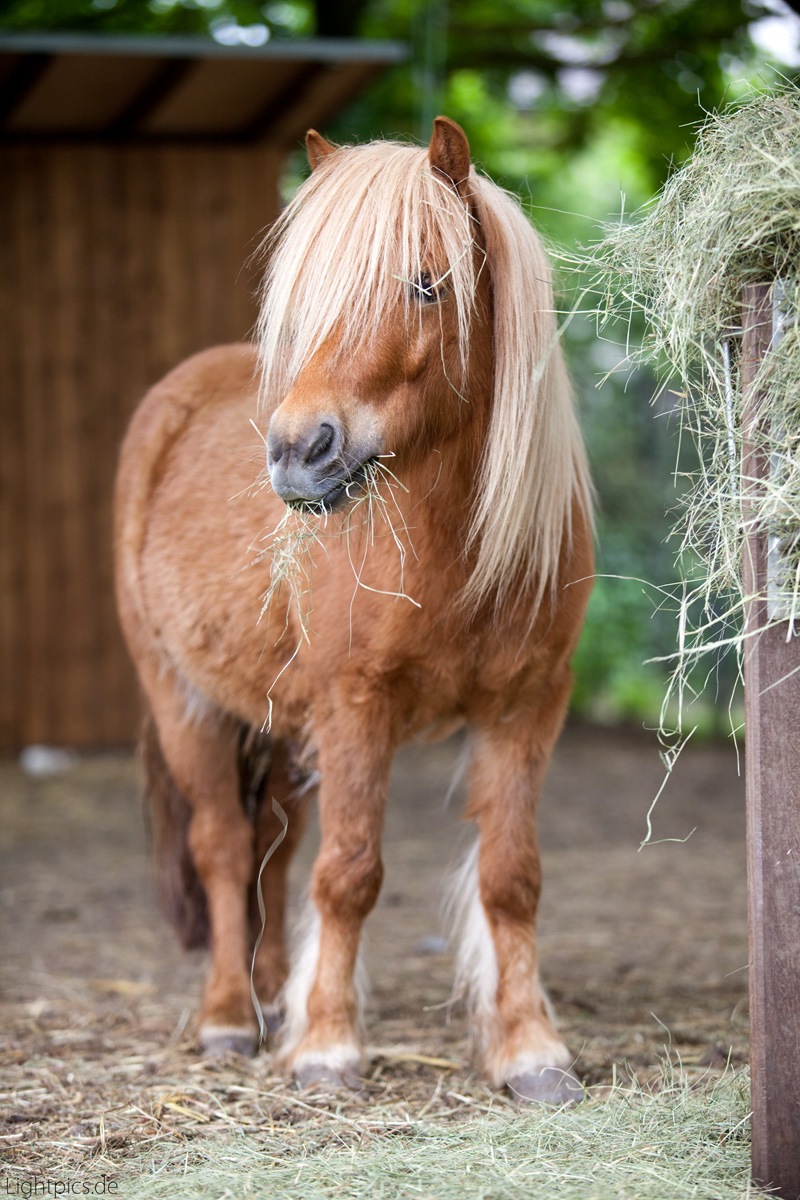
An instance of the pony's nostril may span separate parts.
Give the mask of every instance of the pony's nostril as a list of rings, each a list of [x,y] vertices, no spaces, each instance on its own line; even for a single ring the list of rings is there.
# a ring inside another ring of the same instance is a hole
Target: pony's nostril
[[[303,459],[308,463],[314,463],[326,457],[334,447],[336,432],[332,424],[322,423],[319,428],[318,432],[308,447]]]
[[[268,432],[266,445],[267,453],[267,464],[270,469],[281,462],[291,451],[291,443],[279,435],[271,426]]]

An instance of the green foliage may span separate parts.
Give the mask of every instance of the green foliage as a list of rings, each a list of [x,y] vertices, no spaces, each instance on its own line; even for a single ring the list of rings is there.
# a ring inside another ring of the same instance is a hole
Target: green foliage
[[[761,3],[743,0],[593,0],[459,0],[457,7],[442,0],[373,0],[366,7],[360,31],[369,36],[388,36],[411,42],[414,53],[408,71],[414,87],[433,87],[440,102],[456,101],[447,112],[467,119],[477,156],[495,174],[495,157],[513,144],[569,157],[604,135],[609,123],[626,124],[651,192],[662,182],[671,162],[682,160],[691,149],[692,133],[700,115],[699,104],[708,110],[719,105],[734,75],[753,59],[747,32],[751,21],[768,11]],[[421,107],[407,96],[399,131],[425,133],[416,123]],[[511,139],[485,119],[499,108],[513,123]],[[480,88],[452,89],[455,76],[480,79]],[[398,72],[386,88],[406,90]],[[526,176],[533,158],[531,154],[521,178]]]
[[[657,665],[644,665],[652,650],[653,634],[648,625],[658,614],[654,606],[653,593],[639,580],[601,575],[596,583],[579,649],[574,661],[575,683],[573,702],[574,709],[596,720],[608,722],[657,714],[663,697],[663,674]]]
[[[255,0],[60,0],[55,4],[50,0],[0,0],[0,29],[19,31],[41,30],[151,35],[188,35],[207,36],[227,24],[233,23],[242,27],[264,26],[275,36],[309,35],[314,31],[316,19],[314,5],[306,0],[279,0],[273,3],[260,4]]]

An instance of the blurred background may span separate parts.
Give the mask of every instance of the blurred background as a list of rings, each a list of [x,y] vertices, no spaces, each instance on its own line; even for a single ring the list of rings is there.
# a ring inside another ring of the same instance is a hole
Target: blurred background
[[[407,58],[383,71],[323,131],[336,142],[395,135],[427,140],[434,115],[444,112],[465,126],[477,166],[520,196],[559,265],[559,302],[565,313],[565,339],[599,496],[599,576],[577,662],[576,712],[603,722],[657,722],[667,668],[646,660],[670,654],[676,645],[675,615],[657,588],[675,581],[675,546],[668,537],[682,473],[692,470],[692,447],[679,437],[674,397],[667,388],[654,403],[657,384],[649,370],[624,361],[643,330],[598,330],[581,271],[569,263],[602,235],[603,226],[646,205],[666,178],[689,154],[705,113],[794,77],[800,68],[800,16],[781,0],[443,0],[191,0],[0,0],[0,34],[53,31],[91,34],[200,36],[223,46],[255,49],[293,39],[365,39],[403,43]],[[710,732],[727,726],[726,706],[737,669],[728,662],[694,720]],[[279,188],[288,196],[307,170],[300,149],[286,156]]]

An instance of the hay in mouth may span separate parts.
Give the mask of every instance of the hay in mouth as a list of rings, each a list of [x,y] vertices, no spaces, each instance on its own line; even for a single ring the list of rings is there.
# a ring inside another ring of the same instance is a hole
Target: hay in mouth
[[[356,500],[362,492],[373,464],[376,460],[374,456],[360,464],[345,478],[339,481],[323,496],[317,500],[297,499],[288,502],[286,506],[293,510],[316,515],[327,515],[345,506],[346,501]]]

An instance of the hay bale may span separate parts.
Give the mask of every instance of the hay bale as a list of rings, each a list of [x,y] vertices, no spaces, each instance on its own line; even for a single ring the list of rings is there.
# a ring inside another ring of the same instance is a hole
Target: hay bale
[[[666,367],[664,387],[674,388],[684,425],[697,442],[701,467],[689,478],[675,532],[681,581],[678,591],[679,631],[674,673],[664,705],[676,694],[682,698],[693,664],[707,652],[734,649],[741,657],[746,596],[741,572],[745,539],[757,528],[780,538],[786,566],[786,603],[793,621],[800,613],[800,336],[797,299],[800,250],[800,91],[791,87],[755,96],[705,122],[690,161],[670,178],[659,197],[633,223],[617,225],[588,257],[601,297],[597,310],[601,323],[642,313],[647,330],[640,355]],[[784,280],[784,333],[767,354],[755,384],[761,397],[759,430],[745,430],[740,348],[742,289],[748,283],[767,283]],[[741,476],[744,435],[755,438],[774,464],[771,477],[761,496],[747,496],[750,481]]]

